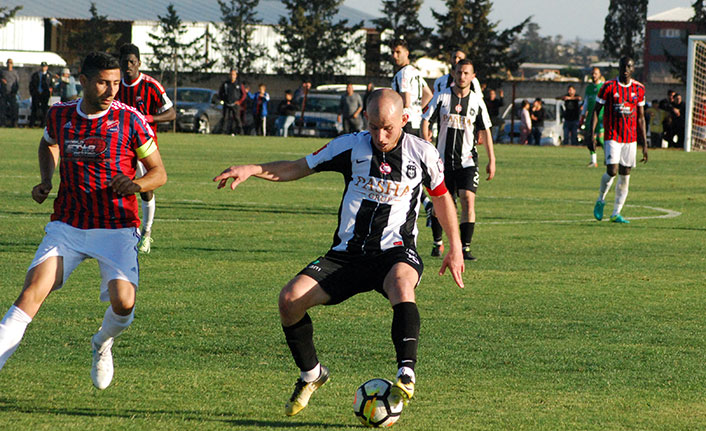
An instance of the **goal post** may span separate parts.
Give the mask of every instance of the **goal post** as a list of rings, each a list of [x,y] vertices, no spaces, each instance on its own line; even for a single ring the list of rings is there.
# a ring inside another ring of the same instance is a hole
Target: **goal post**
[[[706,150],[706,35],[699,35],[697,36],[689,36],[688,43],[687,68],[686,107],[685,129],[684,150],[688,152],[694,150]]]

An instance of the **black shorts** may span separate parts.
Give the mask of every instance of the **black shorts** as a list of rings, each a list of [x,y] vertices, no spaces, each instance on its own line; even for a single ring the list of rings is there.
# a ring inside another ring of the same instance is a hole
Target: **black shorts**
[[[378,254],[372,255],[354,255],[344,252],[330,251],[324,256],[318,258],[297,274],[306,275],[316,280],[323,289],[331,298],[325,305],[338,304],[359,293],[375,290],[387,298],[383,288],[383,281],[394,265],[400,262],[408,263],[418,274],[417,285],[421,278],[423,270],[422,260],[414,249],[402,247],[394,247]]]
[[[479,183],[479,172],[477,166],[447,171],[445,173],[445,184],[450,194],[455,198],[459,190],[468,190],[474,193],[476,193]]]

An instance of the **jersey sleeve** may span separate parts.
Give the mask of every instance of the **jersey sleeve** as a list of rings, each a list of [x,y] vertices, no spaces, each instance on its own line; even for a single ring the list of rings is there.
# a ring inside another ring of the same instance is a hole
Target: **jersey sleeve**
[[[447,192],[444,179],[444,164],[440,157],[437,149],[429,143],[425,148],[424,156],[422,161],[423,165],[423,184],[427,189],[430,196],[441,196]]]
[[[411,67],[407,66],[400,70],[399,88],[398,92],[402,93],[411,92],[411,81],[413,77],[413,72]]]
[[[132,140],[135,151],[139,159],[144,159],[159,149],[154,139],[154,133],[147,120],[143,115],[136,111],[133,111],[131,118],[131,122]]]
[[[317,172],[329,171],[340,172],[345,172],[350,171],[351,160],[350,159],[352,144],[359,134],[353,135],[344,135],[331,141],[318,150],[306,156],[306,160],[309,168]]]
[[[638,106],[642,106],[644,107],[646,103],[645,100],[645,90],[644,86],[640,85],[638,88],[637,97],[638,95]]]
[[[604,105],[606,104],[607,97],[606,95],[610,86],[607,82],[606,83],[602,85],[598,92],[596,96],[596,103],[598,103]]]
[[[166,93],[165,89],[161,86],[155,85],[154,88],[156,100],[156,106],[159,106],[156,113],[161,114],[165,112],[170,109],[174,105]]]
[[[57,108],[52,106],[48,109],[47,116],[46,126],[44,130],[43,137],[44,140],[51,145],[57,145],[57,126],[56,128],[57,120]]]
[[[492,128],[492,122],[489,115],[486,105],[481,96],[478,98],[479,112],[477,116],[476,115],[475,126],[474,124],[476,130],[487,130]]]
[[[438,111],[440,107],[440,92],[435,92],[432,98],[428,104],[427,109],[422,115],[422,119],[431,122],[433,117],[434,118],[438,117]]]

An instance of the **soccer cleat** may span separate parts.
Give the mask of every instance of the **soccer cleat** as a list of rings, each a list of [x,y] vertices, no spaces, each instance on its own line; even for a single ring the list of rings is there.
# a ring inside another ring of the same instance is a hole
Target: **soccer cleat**
[[[441,244],[434,244],[431,252],[431,256],[434,257],[438,257],[442,256],[444,249],[443,243]]]
[[[474,257],[471,253],[470,247],[464,247],[462,250],[463,258],[464,260],[473,261],[477,259],[478,258]]]
[[[424,207],[426,214],[426,227],[431,227],[432,225],[433,208],[433,204],[431,200],[429,200],[424,206]]]
[[[410,375],[404,374],[398,378],[396,382],[392,387],[390,391],[390,399],[391,403],[396,404],[403,402],[406,406],[414,394],[414,387],[415,385]]]
[[[312,382],[306,382],[300,378],[296,380],[294,392],[285,406],[285,414],[288,416],[294,416],[306,407],[313,392],[329,380],[329,372],[328,368],[322,365],[320,376]]]
[[[621,223],[626,224],[631,222],[624,218],[619,214],[618,214],[610,217],[610,221],[616,223]]]
[[[111,349],[113,344],[113,338],[111,338],[101,346],[97,346],[92,337],[91,342],[93,349],[93,359],[92,363],[91,376],[94,386],[99,389],[102,390],[108,387],[112,380],[114,372],[113,361]]]
[[[595,204],[593,213],[596,220],[601,221],[603,217],[603,213],[605,204],[605,202],[601,202],[600,200],[595,202]]]
[[[598,167],[598,164],[595,162],[589,162],[587,166],[588,167]]]
[[[146,254],[149,254],[151,250],[151,242],[152,244],[153,240],[151,237],[151,231],[145,231],[142,235],[140,240],[138,244],[138,248],[139,252]]]

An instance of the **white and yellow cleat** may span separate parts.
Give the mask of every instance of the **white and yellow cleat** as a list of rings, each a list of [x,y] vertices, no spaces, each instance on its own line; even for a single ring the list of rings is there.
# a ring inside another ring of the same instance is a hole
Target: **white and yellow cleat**
[[[111,349],[113,344],[114,339],[112,337],[100,346],[96,345],[92,337],[91,342],[93,349],[93,358],[92,363],[91,376],[94,386],[98,389],[102,390],[107,388],[110,384],[112,380],[114,372],[113,361]]]
[[[396,404],[402,401],[406,406],[412,397],[413,397],[415,384],[411,376],[404,374],[398,378],[396,382],[392,387],[390,391],[390,403]]]
[[[321,364],[321,372],[318,378],[311,382],[306,382],[300,378],[298,378],[295,384],[295,389],[290,399],[285,406],[285,414],[288,416],[294,416],[306,407],[313,392],[329,380],[329,369]]]
[[[153,240],[151,237],[151,231],[147,231],[143,232],[140,240],[138,244],[138,250],[140,253],[149,254],[151,250],[151,242],[152,244]]]

